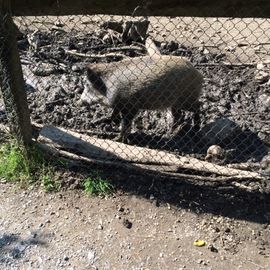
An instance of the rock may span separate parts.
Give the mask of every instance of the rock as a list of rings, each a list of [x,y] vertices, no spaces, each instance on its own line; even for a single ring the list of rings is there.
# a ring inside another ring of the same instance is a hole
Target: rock
[[[58,101],[56,100],[61,99],[66,96],[67,92],[66,94],[66,91],[60,86],[53,88],[48,95],[46,102],[46,104],[48,103]]]
[[[218,249],[211,244],[208,246],[208,248],[211,252],[218,253]]]
[[[226,153],[224,149],[223,149],[218,145],[212,145],[208,148],[207,153],[207,154],[205,158],[206,160],[219,159],[225,159],[226,155]]]
[[[83,70],[83,67],[80,66],[75,64],[74,66],[73,64],[71,68],[73,70],[71,71],[78,72]]]
[[[32,80],[28,79],[27,79],[25,83],[25,88],[27,92],[35,92],[37,91],[37,87],[36,85]]]
[[[259,71],[255,76],[255,80],[259,82],[260,83],[264,83],[268,81],[269,79],[269,74],[267,72],[263,71]]]
[[[131,229],[132,227],[132,221],[131,223],[128,219],[124,219],[123,222],[123,224],[126,228]]]
[[[130,42],[134,41],[137,42],[141,42],[145,40],[147,36],[148,29],[150,22],[149,20],[143,19],[144,20],[139,20],[127,21],[124,23],[122,36],[122,40],[125,42]]]
[[[270,110],[270,95],[264,94],[260,95],[258,98],[259,104],[257,105],[262,106],[264,107],[264,109],[263,111],[267,111]]]
[[[161,42],[160,47],[161,50],[165,50],[167,46],[167,42]]]
[[[88,253],[87,257],[90,264],[91,265],[95,263],[96,259],[96,254],[95,250],[90,250]]]
[[[203,54],[209,54],[211,52],[207,49],[205,48],[204,47]]]
[[[256,67],[257,67],[257,70],[261,70],[264,69],[265,65],[262,63],[258,63]]]
[[[65,25],[59,20],[58,20],[53,24],[58,27],[62,27]]]
[[[38,63],[36,67],[34,67],[33,71],[34,75],[39,76],[48,76],[56,73],[57,69],[55,65],[47,63]]]
[[[122,33],[123,31],[123,24],[122,22],[118,22],[113,20],[109,20],[109,21],[104,22],[99,26],[105,29],[110,29],[115,31],[119,33]]]
[[[225,50],[226,51],[233,52],[237,49],[236,48],[235,46],[228,46],[224,48]]]
[[[167,45],[167,49],[171,52],[177,50],[179,46],[177,42],[173,41],[170,41]]]
[[[112,38],[110,34],[105,34],[102,39],[103,41],[107,43],[111,43]]]

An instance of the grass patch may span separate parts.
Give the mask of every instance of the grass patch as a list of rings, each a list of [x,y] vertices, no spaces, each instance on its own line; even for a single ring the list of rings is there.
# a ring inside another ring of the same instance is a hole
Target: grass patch
[[[89,177],[85,179],[83,184],[85,192],[86,192],[92,195],[104,195],[112,193],[114,189],[113,185],[106,179],[104,179],[100,176],[98,172],[95,172]]]
[[[55,180],[55,170],[53,166],[46,160],[42,151],[35,145],[29,146],[26,151],[24,147],[14,140],[10,140],[10,141],[2,143],[0,146],[0,177],[7,181],[14,182],[18,182],[22,188],[32,184],[39,183],[44,187],[45,191],[58,191],[60,188],[60,183]]]
[[[61,188],[61,185],[59,181],[54,180],[53,176],[52,176],[48,173],[47,173],[43,175],[42,176],[41,182],[42,186],[46,192],[51,192],[55,191],[59,192]]]

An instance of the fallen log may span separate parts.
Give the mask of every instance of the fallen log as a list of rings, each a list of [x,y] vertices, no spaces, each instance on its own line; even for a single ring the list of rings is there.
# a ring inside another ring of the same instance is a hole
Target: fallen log
[[[191,157],[182,156],[178,156],[174,154],[163,151],[128,145],[119,142],[115,142],[107,139],[100,139],[92,137],[62,128],[59,128],[51,126],[45,126],[40,130],[39,142],[44,143],[48,143],[57,149],[74,153],[83,158],[94,160],[98,160],[102,162],[121,163],[128,163],[138,167],[153,166],[161,172],[166,172],[166,168],[173,166],[194,172],[198,172],[199,175],[204,174],[219,176],[232,177],[236,179],[249,179],[260,180],[265,178],[258,173],[242,170],[214,164]],[[177,171],[171,173],[178,174]]]
[[[96,159],[92,159],[77,155],[64,150],[57,149],[54,145],[46,143],[47,144],[39,143],[39,146],[48,153],[50,159],[52,156],[57,157],[64,158],[70,165],[74,165],[81,166],[86,163],[92,165],[96,165],[108,168],[108,167],[112,167],[115,169],[127,170],[131,174],[135,174],[137,173],[147,175],[156,178],[176,179],[177,180],[181,179],[186,180],[194,180],[202,182],[209,182],[230,183],[235,182],[241,180],[248,180],[240,176],[229,176],[211,177],[207,176],[195,175],[180,173],[172,170],[176,168],[175,166],[162,166],[163,170],[159,167],[155,165],[148,165],[136,164],[136,166],[132,164],[128,163],[117,162],[100,160]]]

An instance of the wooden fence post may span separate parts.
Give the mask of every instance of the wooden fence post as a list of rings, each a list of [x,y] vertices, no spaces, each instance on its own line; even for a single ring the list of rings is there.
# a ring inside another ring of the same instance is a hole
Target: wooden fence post
[[[0,86],[5,105],[6,112],[11,133],[19,140],[26,144],[31,143],[32,135],[30,116],[22,71],[17,44],[16,33],[16,28],[10,12],[10,0],[0,0]]]

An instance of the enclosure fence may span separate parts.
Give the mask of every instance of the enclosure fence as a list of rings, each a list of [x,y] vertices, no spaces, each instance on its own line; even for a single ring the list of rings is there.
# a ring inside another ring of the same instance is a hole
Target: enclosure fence
[[[151,16],[144,10],[140,15],[140,6],[129,16],[109,15],[29,16],[13,16],[8,6],[3,5],[0,14],[0,76],[1,84],[0,121],[3,125],[8,124],[13,134],[28,144],[32,139],[48,146],[48,150],[73,158],[109,165],[121,165],[147,172],[158,172],[164,175],[194,177],[202,179],[265,179],[269,178],[270,157],[269,153],[270,139],[270,58],[269,54],[270,40],[270,18],[206,17],[179,17]]]

